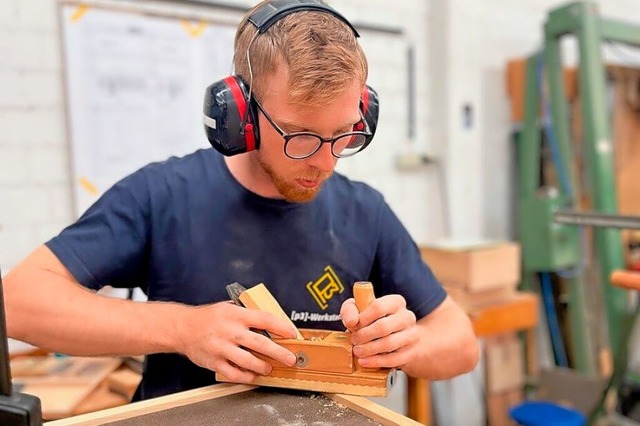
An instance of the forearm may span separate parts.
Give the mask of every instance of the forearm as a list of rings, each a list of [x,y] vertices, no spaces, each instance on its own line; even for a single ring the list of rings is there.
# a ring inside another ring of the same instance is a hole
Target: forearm
[[[478,362],[480,352],[477,340],[473,332],[469,318],[462,310],[448,298],[439,309],[431,315],[421,319],[417,322],[417,326],[420,330],[416,351],[416,356],[406,365],[401,369],[410,376],[425,378],[432,380],[444,380],[471,371]]]
[[[177,346],[176,339],[178,335],[176,325],[188,307],[172,303],[140,303],[98,295],[76,284],[70,275],[46,268],[33,268],[29,258],[23,264],[19,265],[5,277],[5,295],[8,335],[45,349],[75,355],[134,355],[158,352],[173,352]],[[32,256],[42,258],[44,248],[39,248]],[[49,254],[44,253],[45,260]]]

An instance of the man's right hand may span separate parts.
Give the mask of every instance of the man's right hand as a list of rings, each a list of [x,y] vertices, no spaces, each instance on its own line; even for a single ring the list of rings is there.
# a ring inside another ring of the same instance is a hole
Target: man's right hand
[[[267,374],[272,370],[269,363],[253,355],[250,351],[291,366],[295,364],[295,355],[267,337],[250,329],[265,330],[272,334],[288,338],[294,338],[294,330],[289,322],[269,313],[239,307],[229,302],[194,307],[172,302],[152,302],[140,303],[100,295],[79,285],[71,274],[47,246],[42,245],[16,267],[3,279],[8,335],[47,350],[79,356],[139,355],[156,353],[179,352],[201,366],[218,372],[235,382],[249,382],[258,374]]]
[[[269,338],[250,329],[259,329],[286,338],[295,338],[295,331],[288,322],[270,313],[240,307],[229,302],[223,302],[199,307],[189,307],[187,313],[181,317],[178,339],[178,351],[186,356],[197,365],[218,372],[232,382],[250,383],[256,375],[268,375],[272,369],[270,364],[252,354],[250,350],[289,366],[295,365],[296,357],[292,352],[277,344]]]

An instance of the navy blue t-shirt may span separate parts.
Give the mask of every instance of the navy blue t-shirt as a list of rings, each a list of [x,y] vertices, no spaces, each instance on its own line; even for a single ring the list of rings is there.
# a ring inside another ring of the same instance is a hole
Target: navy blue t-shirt
[[[447,295],[420,257],[418,247],[379,193],[363,183],[354,182],[337,173],[327,180],[313,202],[295,203],[258,196],[241,186],[230,173],[221,155],[212,149],[204,149],[187,156],[148,165],[114,185],[76,222],[46,244],[83,286],[96,290],[108,285],[118,288],[141,287],[151,301],[170,301],[199,305],[228,300],[226,284],[237,282],[247,287],[263,282],[299,328],[344,329],[338,317],[342,302],[352,296],[352,284],[357,281],[372,281],[377,297],[389,294],[401,294],[406,300],[409,308],[420,318],[433,311]],[[144,399],[215,383],[214,373],[197,366],[179,354],[154,354],[147,357],[143,378],[137,397]]]

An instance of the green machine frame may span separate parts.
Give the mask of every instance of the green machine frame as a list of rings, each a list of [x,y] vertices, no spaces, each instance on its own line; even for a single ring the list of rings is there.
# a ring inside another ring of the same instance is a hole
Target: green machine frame
[[[544,27],[544,45],[542,51],[528,59],[526,80],[524,117],[517,144],[519,169],[519,231],[523,252],[523,286],[531,289],[536,272],[580,271],[582,259],[580,234],[576,224],[586,224],[580,220],[574,188],[578,188],[578,180],[571,168],[572,156],[569,114],[561,55],[561,38],[573,34],[577,40],[579,57],[578,71],[582,113],[583,147],[589,179],[588,188],[593,198],[594,214],[612,217],[617,211],[613,142],[606,93],[606,73],[601,44],[608,41],[640,46],[640,27],[601,18],[595,3],[577,2],[551,11]],[[622,347],[622,325],[631,317],[625,292],[608,284],[611,271],[624,267],[623,249],[620,232],[612,226],[594,228],[596,261],[602,290],[610,348],[615,355]],[[597,352],[589,326],[590,322],[584,274],[577,273],[568,278],[569,292],[569,320],[574,367],[581,372],[593,375],[597,370]],[[545,109],[545,101],[548,107],[549,127],[554,133],[556,152],[556,168],[565,173],[565,184],[555,188],[543,187],[540,180],[542,135],[540,128],[540,111]],[[556,221],[556,214],[566,212],[564,221]],[[546,79],[546,86],[540,83]]]

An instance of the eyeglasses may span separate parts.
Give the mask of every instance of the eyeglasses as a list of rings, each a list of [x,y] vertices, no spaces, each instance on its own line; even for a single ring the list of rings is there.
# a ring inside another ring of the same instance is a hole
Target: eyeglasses
[[[366,147],[367,141],[372,135],[368,125],[360,111],[360,121],[354,125],[355,131],[345,133],[333,138],[324,138],[315,133],[309,132],[302,132],[286,133],[276,124],[266,112],[254,96],[257,107],[277,133],[285,140],[284,148],[284,152],[287,157],[294,159],[302,159],[307,158],[315,154],[321,147],[325,143],[331,143],[331,154],[337,158],[343,158],[355,155]]]

